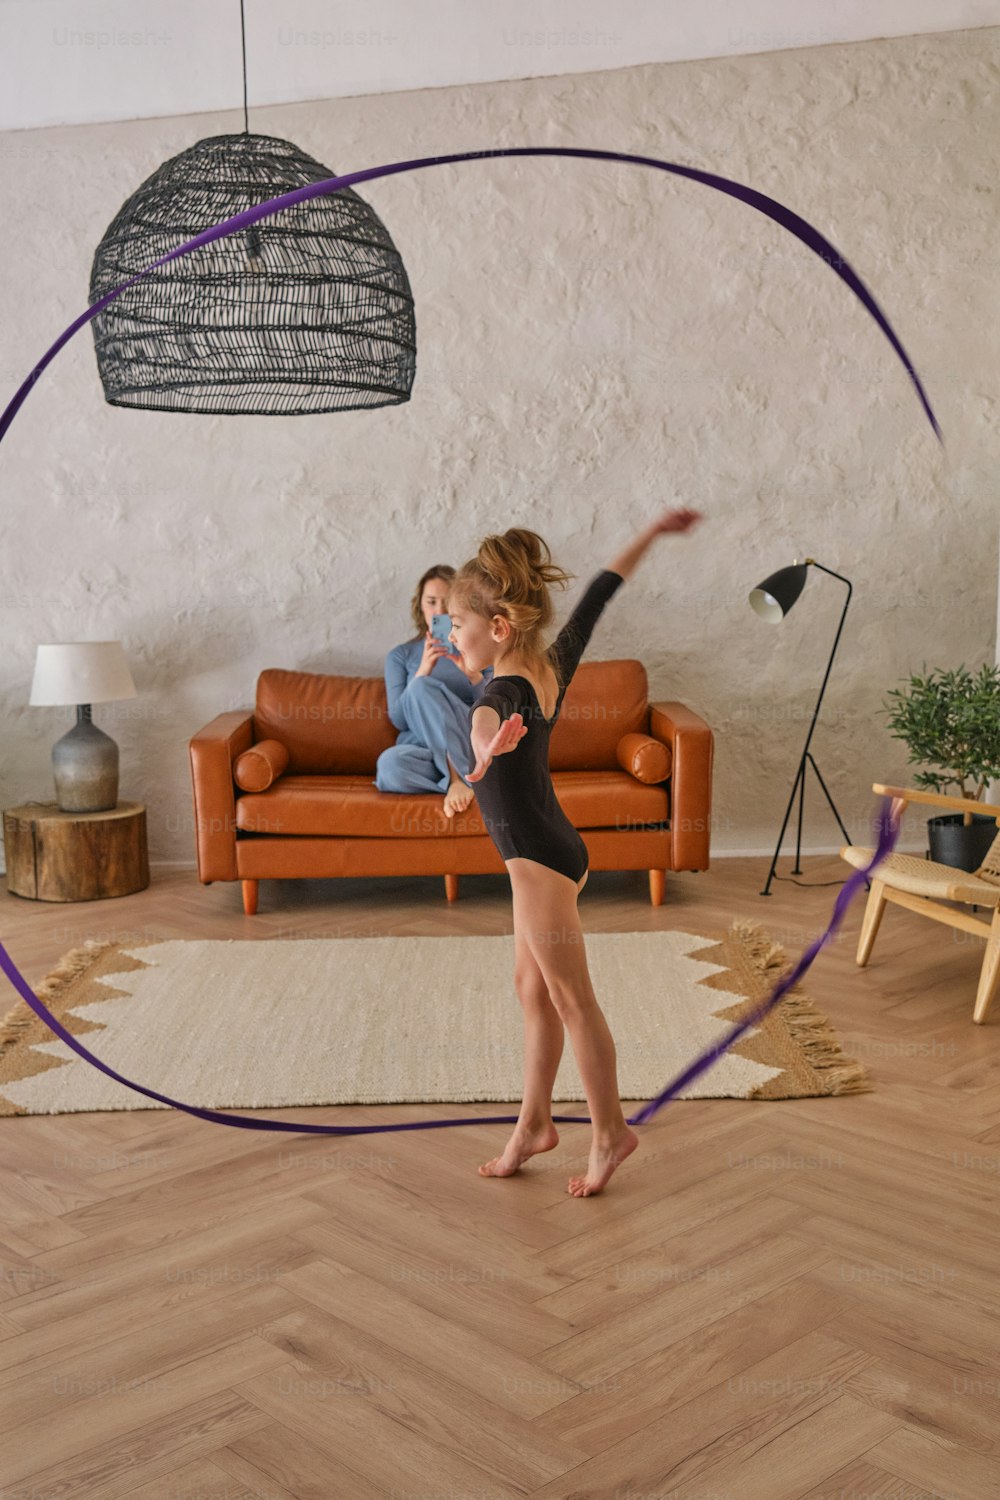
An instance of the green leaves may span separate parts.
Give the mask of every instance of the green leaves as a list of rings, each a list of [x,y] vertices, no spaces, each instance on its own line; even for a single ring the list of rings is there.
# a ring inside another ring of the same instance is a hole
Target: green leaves
[[[960,797],[981,800],[988,783],[1000,778],[1000,666],[982,666],[977,677],[962,666],[946,672],[935,668],[929,675],[923,662],[924,676],[912,673],[908,689],[890,689],[883,704],[891,734],[908,745],[910,761],[940,768],[938,772],[915,772],[913,778],[915,785],[948,795],[946,788],[957,783]],[[970,777],[979,783],[974,791],[967,791],[965,781]]]

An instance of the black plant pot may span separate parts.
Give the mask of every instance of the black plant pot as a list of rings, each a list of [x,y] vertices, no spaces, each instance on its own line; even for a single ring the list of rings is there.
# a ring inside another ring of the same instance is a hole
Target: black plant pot
[[[958,813],[928,819],[927,823],[931,860],[968,872],[979,869],[998,831],[998,825],[994,816],[973,814],[971,824],[964,826],[964,814]]]

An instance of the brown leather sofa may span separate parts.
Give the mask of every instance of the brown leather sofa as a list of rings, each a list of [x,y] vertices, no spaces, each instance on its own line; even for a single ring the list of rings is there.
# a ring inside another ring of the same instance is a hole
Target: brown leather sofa
[[[373,779],[378,755],[396,741],[397,731],[388,716],[384,678],[318,674],[273,668],[259,673],[255,708],[220,713],[189,741],[199,881],[241,881],[245,913],[257,912],[259,880],[397,875],[444,875],[447,900],[456,900],[461,874],[507,873],[472,800],[466,811],[446,819],[443,794],[397,794],[378,791]],[[678,701],[649,702],[646,671],[638,659],[581,662],[566,691],[550,744],[550,768],[558,801],[587,844],[591,870],[648,870],[651,904],[663,904],[666,871],[708,869],[714,736],[706,721]]]

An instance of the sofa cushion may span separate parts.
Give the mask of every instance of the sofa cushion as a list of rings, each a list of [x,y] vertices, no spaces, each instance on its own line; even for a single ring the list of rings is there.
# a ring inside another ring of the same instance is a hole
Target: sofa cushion
[[[620,766],[646,785],[665,781],[672,769],[672,748],[647,734],[630,733],[623,736],[617,745],[617,756]]]
[[[289,752],[285,746],[275,739],[267,739],[258,742],[242,753],[235,762],[233,775],[237,785],[244,791],[259,792],[265,791],[286,769],[289,759]]]
[[[243,794],[236,800],[236,826],[241,832],[259,834],[399,838],[409,836],[488,836],[475,801],[451,819],[444,817],[442,794],[401,794],[380,792],[368,777],[307,775],[299,777],[286,773],[265,792]],[[554,773],[553,782],[555,793],[569,820],[578,828],[626,828],[667,821],[670,815],[669,784],[645,785],[623,770],[604,772]]]
[[[384,677],[352,677],[272,668],[263,670],[258,677],[254,718],[255,740],[276,738],[289,749],[288,775],[372,775],[380,752],[394,744],[398,733],[388,716]]]
[[[617,746],[623,735],[635,732],[649,734],[649,691],[647,674],[642,663],[634,658],[609,661],[581,661],[565,693],[559,717],[551,733],[549,760],[550,771],[620,771]]]
[[[396,742],[397,730],[389,718],[384,677],[354,677],[270,668],[259,673],[254,714],[254,741],[275,739],[289,750],[285,775],[374,775],[378,755]],[[634,659],[581,662],[565,693],[559,717],[551,734],[549,762],[551,771],[620,771],[617,748],[622,736],[632,732],[649,733],[648,681],[643,663]]]

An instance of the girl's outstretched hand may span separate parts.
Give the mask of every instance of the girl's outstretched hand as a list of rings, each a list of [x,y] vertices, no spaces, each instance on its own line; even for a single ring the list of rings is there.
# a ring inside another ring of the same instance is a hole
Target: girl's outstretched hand
[[[666,511],[657,520],[652,523],[652,529],[658,533],[685,532],[703,518],[702,514],[693,509],[681,508]]]
[[[527,732],[527,727],[523,723],[523,717],[517,712],[501,723],[496,734],[491,741],[481,746],[476,752],[476,765],[466,778],[467,783],[480,780],[488,768],[494,756],[512,751]]]

